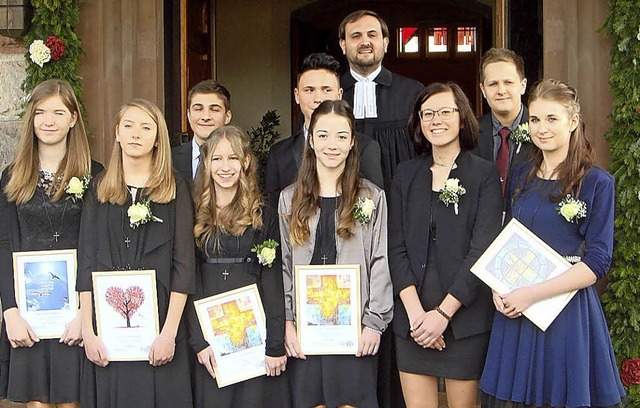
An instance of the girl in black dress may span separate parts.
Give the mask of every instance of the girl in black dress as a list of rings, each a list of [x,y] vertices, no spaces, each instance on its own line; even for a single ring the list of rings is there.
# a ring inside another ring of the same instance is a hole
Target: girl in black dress
[[[78,103],[71,86],[65,81],[54,79],[39,84],[33,91],[27,104],[16,157],[2,175],[0,201],[4,228],[0,240],[0,292],[8,337],[11,347],[9,366],[1,370],[8,373],[8,399],[28,403],[28,407],[79,407],[82,354],[81,321],[79,316],[69,323],[61,338],[42,340],[21,316],[15,300],[12,260],[12,252],[77,248],[84,189],[81,182],[77,195],[69,194],[69,185],[91,174],[92,166],[87,138]],[[95,162],[93,170],[97,172],[101,166]]]
[[[77,289],[80,293],[84,345],[87,358],[93,363],[87,365],[83,386],[82,407],[114,408],[139,407],[171,408],[192,406],[186,333],[182,317],[188,294],[195,292],[195,252],[193,242],[193,209],[186,181],[172,171],[168,131],[162,114],[156,106],[146,100],[134,99],[122,107],[117,115],[114,146],[107,170],[98,177],[86,197],[81,228]],[[138,270],[155,270],[160,332],[151,345],[147,361],[124,361],[110,362],[101,339],[95,333],[91,271]],[[128,209],[134,204],[147,202],[149,215],[134,228]]]
[[[381,335],[391,320],[393,309],[392,289],[387,258],[387,210],[384,192],[369,181],[358,176],[359,163],[357,140],[354,136],[354,117],[346,101],[324,101],[314,111],[311,118],[308,138],[297,182],[282,191],[279,202],[280,226],[282,241],[286,321],[285,345],[290,361],[288,374],[292,388],[293,406],[304,408],[320,406],[331,407],[345,407],[354,406],[362,408],[378,407],[376,392],[377,374],[377,354]],[[360,275],[362,331],[356,355],[303,355],[296,332],[295,297],[293,286],[295,265],[311,265],[335,264],[360,264]]]
[[[195,381],[195,407],[262,407],[285,408],[290,405],[286,379],[280,375],[285,371],[287,359],[284,347],[284,302],[282,282],[280,248],[276,247],[275,256],[271,259],[260,261],[251,249],[269,240],[279,241],[278,220],[264,205],[258,189],[257,176],[257,161],[250,148],[248,137],[244,131],[234,126],[224,126],[213,131],[201,149],[201,164],[194,183],[195,222],[194,233],[199,254],[198,261],[198,288],[195,300],[225,292],[255,283],[258,287],[266,315],[267,333],[265,356],[266,377],[255,378],[221,388],[217,387],[214,370],[215,361],[212,349],[204,338],[191,303],[189,316],[190,330],[190,342],[200,364],[196,366]]]
[[[438,407],[438,378],[445,378],[449,407],[477,407],[477,384],[481,375],[488,344],[493,312],[490,290],[469,270],[499,232],[501,221],[501,192],[495,164],[470,154],[477,142],[478,125],[465,95],[456,83],[435,83],[426,87],[415,102],[409,125],[419,157],[400,164],[395,175],[390,197],[389,249],[394,291],[397,297],[393,326],[396,337],[396,355],[404,396],[408,407]]]

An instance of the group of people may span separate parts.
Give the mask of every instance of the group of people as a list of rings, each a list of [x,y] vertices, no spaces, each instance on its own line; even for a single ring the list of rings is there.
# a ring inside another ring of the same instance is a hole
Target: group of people
[[[349,62],[349,71],[340,78],[338,61],[326,54],[311,54],[302,64],[293,95],[305,119],[299,132],[273,146],[267,163],[264,195],[257,181],[257,163],[246,132],[232,125],[231,93],[211,79],[196,85],[188,94],[188,120],[194,136],[190,143],[171,149],[163,113],[153,103],[137,98],[123,105],[114,121],[114,148],[105,169],[91,160],[81,113],[70,85],[54,78],[37,85],[27,103],[17,154],[1,178],[0,286],[4,323],[0,375],[0,392],[31,407],[291,407],[370,407],[387,406],[438,407],[438,378],[444,378],[449,407],[616,407],[624,396],[602,308],[593,284],[609,270],[613,246],[614,178],[594,164],[594,151],[585,135],[578,97],[572,86],[546,78],[531,89],[528,109],[520,103],[527,86],[522,58],[507,49],[491,49],[482,57],[480,89],[492,110],[477,121],[465,93],[454,83],[435,83],[425,86],[381,67],[390,34],[382,17],[363,9],[347,16],[339,27],[340,45]],[[359,264],[362,332],[356,355],[304,355],[296,332],[295,265]],[[265,376],[220,388],[215,381],[215,356],[199,325],[193,302],[256,282],[266,314]],[[155,269],[160,330],[149,350],[148,361],[111,361],[96,330],[92,271]],[[77,289],[81,308],[60,339],[39,339],[16,307],[11,252],[78,248]],[[469,270],[511,217],[518,220],[573,264],[565,273],[544,282],[504,294],[494,293]],[[535,302],[573,289],[578,292],[545,332],[521,314]],[[66,200],[69,180],[93,175],[80,200]],[[252,248],[271,239],[279,243],[272,263],[261,262]],[[127,210],[136,203],[149,208],[148,220],[134,227]],[[584,211],[562,216],[557,208],[569,199],[584,206]],[[510,138],[528,122],[530,139]],[[373,211],[363,218],[361,202],[373,202]],[[394,378],[399,377],[400,388],[394,397]]]

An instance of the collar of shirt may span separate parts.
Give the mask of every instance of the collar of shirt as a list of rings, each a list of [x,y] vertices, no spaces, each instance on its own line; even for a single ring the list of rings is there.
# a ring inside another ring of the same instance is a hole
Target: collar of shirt
[[[200,146],[198,145],[194,135],[194,137],[191,142],[192,146],[192,173],[194,180],[195,178],[197,169],[198,169],[200,158]]]
[[[303,135],[306,142],[308,139],[308,135],[309,133],[307,128],[305,124],[303,124],[303,129],[302,127]]]
[[[351,74],[357,82],[371,82],[375,81],[375,80],[382,70],[382,65],[381,65],[369,75],[366,77],[360,75],[350,68],[350,72]]]
[[[506,127],[512,131],[519,125],[522,119],[524,111],[522,104],[521,108],[519,113],[512,124],[509,126],[503,126],[491,111],[492,133],[494,137],[499,137],[498,133],[500,129]]]

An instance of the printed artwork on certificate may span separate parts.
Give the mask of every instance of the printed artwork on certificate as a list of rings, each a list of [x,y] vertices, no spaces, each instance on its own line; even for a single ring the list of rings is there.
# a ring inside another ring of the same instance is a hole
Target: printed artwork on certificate
[[[193,302],[204,337],[211,346],[216,362],[214,369],[218,386],[223,387],[260,376],[266,375],[265,360],[266,334],[266,319],[257,284],[242,287]]]
[[[360,279],[360,265],[296,265],[294,273],[295,280],[296,326],[299,343],[304,354],[356,354],[361,332]]]
[[[50,310],[67,310],[70,308],[69,303],[69,292],[67,272],[69,264],[67,260],[57,260],[59,261],[25,262],[24,267],[25,272],[26,299],[27,311]]]
[[[530,286],[544,281],[552,276],[557,275],[558,266],[550,260],[537,248],[533,247],[524,239],[522,235],[515,232],[506,242],[491,261],[487,264],[486,271],[496,277],[499,281],[504,283],[512,289]]]
[[[146,361],[152,344],[158,334],[159,326],[158,320],[155,270],[146,271],[127,271],[93,272],[94,298],[98,335],[105,345],[107,356],[110,361]]]
[[[249,296],[243,296],[237,299],[207,308],[214,335],[214,342],[219,349],[222,356],[227,355],[259,346],[264,344],[253,309],[253,305]]]
[[[307,309],[307,325],[334,325],[343,326],[351,324],[351,285],[350,281],[351,277],[349,274],[338,274],[334,275],[307,275],[307,301],[305,306]]]
[[[77,294],[75,290],[76,262],[76,249],[68,249],[67,250],[14,252],[14,276],[16,299],[21,314],[40,338],[59,338],[65,330],[67,324],[76,316],[77,308]]]

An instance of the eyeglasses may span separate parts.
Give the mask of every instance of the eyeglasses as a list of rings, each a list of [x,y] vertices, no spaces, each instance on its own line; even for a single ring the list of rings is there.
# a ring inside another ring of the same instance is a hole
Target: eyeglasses
[[[429,110],[420,111],[419,114],[420,119],[424,122],[429,122],[434,119],[436,114],[442,119],[445,120],[452,118],[453,114],[459,110],[458,108],[446,107],[441,108],[435,111]]]

